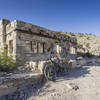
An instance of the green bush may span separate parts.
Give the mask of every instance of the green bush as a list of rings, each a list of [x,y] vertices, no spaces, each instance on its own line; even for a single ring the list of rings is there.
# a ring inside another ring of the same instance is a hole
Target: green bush
[[[84,37],[85,36],[84,33],[76,33],[80,36],[78,37]]]
[[[75,34],[71,32],[69,33],[71,36],[75,36]]]
[[[12,56],[8,56],[7,54],[7,50],[4,50],[4,51],[0,53],[0,71],[4,72],[8,72],[13,71],[17,69],[16,62],[13,58]]]
[[[82,48],[82,45],[81,44],[77,44],[78,49],[79,48]]]
[[[88,49],[90,44],[88,43],[87,43],[86,46]]]

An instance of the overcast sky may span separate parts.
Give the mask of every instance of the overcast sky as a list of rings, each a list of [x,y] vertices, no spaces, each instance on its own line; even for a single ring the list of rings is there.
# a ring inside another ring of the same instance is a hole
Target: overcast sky
[[[0,16],[1,20],[3,18],[8,19],[12,21],[16,19],[24,21],[37,25],[53,30],[57,31],[72,32],[90,33],[97,34],[95,35],[100,35],[100,0],[0,0]]]

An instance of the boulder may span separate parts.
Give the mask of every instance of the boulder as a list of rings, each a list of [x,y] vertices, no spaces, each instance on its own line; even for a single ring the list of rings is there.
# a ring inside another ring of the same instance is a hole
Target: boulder
[[[78,66],[76,67],[79,67],[84,65],[88,62],[82,57],[78,57],[77,60],[77,64]]]
[[[97,59],[96,62],[98,64],[100,64],[100,59]]]
[[[86,60],[82,59],[84,60],[80,60],[79,62],[79,66],[80,64],[81,66],[86,64]]]

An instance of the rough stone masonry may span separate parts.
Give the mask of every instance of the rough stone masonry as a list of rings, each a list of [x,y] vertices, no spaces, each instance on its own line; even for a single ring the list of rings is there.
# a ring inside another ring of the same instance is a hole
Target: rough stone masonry
[[[32,70],[36,69],[36,68],[41,70],[41,66],[42,67],[44,63],[42,62],[45,62],[51,58],[57,57],[62,58],[71,59],[75,59],[75,57],[77,53],[76,51],[77,49],[76,47],[77,41],[76,39],[69,36],[65,33],[57,32],[46,29],[39,26],[33,25],[22,21],[16,20],[12,22],[8,21],[10,20],[2,19],[0,22],[0,48],[1,50],[5,48],[7,49],[9,55],[13,56],[13,57],[16,61],[19,67],[20,66],[25,65],[27,64]]]

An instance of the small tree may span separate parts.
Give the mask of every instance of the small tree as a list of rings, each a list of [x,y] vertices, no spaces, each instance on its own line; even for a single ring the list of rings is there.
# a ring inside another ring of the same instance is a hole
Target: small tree
[[[0,53],[0,71],[2,71],[7,72],[12,71],[16,69],[17,69],[16,62],[13,58],[12,56],[8,56],[7,54],[7,50],[4,50],[4,51]]]

